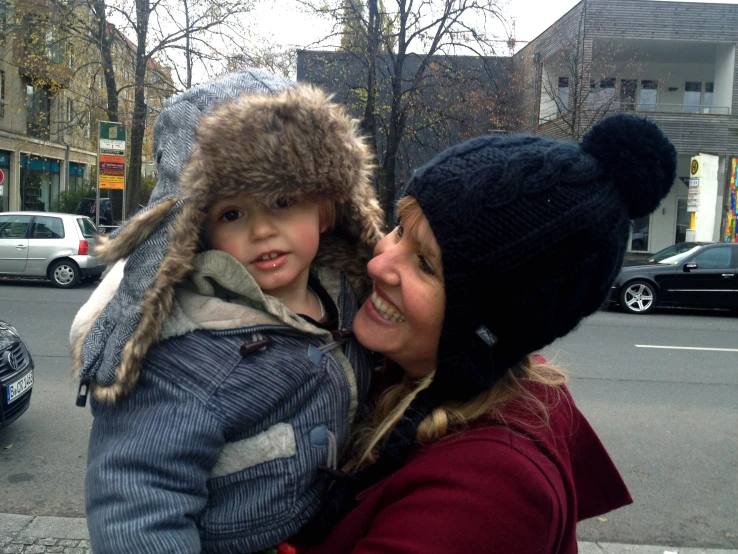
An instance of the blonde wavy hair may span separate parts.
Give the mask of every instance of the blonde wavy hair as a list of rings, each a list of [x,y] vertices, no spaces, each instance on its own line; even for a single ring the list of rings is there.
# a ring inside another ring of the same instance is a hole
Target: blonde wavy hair
[[[426,444],[442,438],[450,433],[462,430],[471,422],[485,416],[506,425],[513,425],[517,422],[504,412],[504,408],[512,401],[535,416],[542,426],[549,426],[548,411],[566,398],[559,388],[567,382],[566,375],[537,355],[529,355],[511,369],[489,390],[466,402],[447,401],[436,408],[421,422],[417,430],[416,443]],[[389,387],[379,398],[368,421],[355,435],[354,454],[344,468],[347,472],[354,472],[375,462],[383,444],[417,395],[431,384],[435,375],[434,371],[419,379],[413,379],[405,375],[399,383]],[[407,233],[426,219],[415,198],[406,197],[398,202],[398,215]],[[526,382],[535,382],[546,386],[547,393],[543,399],[536,395],[526,386]],[[431,240],[436,243],[428,224],[423,226],[426,230],[420,237],[421,241]],[[530,425],[530,419],[526,418],[526,425]],[[388,362],[387,368],[393,364]]]

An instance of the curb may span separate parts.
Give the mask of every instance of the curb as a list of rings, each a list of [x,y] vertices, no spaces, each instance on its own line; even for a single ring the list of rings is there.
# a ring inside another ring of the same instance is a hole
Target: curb
[[[49,554],[53,553],[70,554],[91,554],[91,550],[85,518],[74,518],[18,515],[0,513],[0,554]],[[738,549],[708,549],[687,547],[683,548],[652,545],[637,545],[601,542],[587,542],[579,541],[578,545],[580,554],[738,554]]]

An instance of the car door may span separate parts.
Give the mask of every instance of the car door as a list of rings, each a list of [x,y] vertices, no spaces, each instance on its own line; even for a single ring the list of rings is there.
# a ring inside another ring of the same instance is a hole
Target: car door
[[[66,235],[63,218],[56,216],[35,216],[29,239],[28,256],[26,275],[45,276],[50,262],[61,257],[72,255],[73,251],[72,245],[77,246],[78,242],[76,235],[71,241],[65,239]]]
[[[718,308],[729,308],[734,306],[736,301],[734,298],[736,285],[733,246],[728,244],[720,244],[707,247],[684,261],[681,265],[672,283],[673,298],[680,304],[687,306]]]
[[[28,231],[30,227],[32,216],[26,215],[0,214],[0,274],[22,274],[26,269],[28,253]]]

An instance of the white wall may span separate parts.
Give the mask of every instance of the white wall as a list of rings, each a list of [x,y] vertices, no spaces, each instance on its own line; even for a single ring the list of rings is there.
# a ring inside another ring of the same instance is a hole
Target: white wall
[[[736,48],[734,44],[718,44],[716,49],[715,68],[715,73],[714,106],[732,106],[734,72],[736,53]],[[735,113],[732,109],[731,113]]]
[[[674,244],[675,239],[677,215],[677,200],[680,198],[686,198],[688,189],[679,177],[689,175],[689,165],[691,161],[691,155],[679,155],[678,159],[677,178],[669,193],[654,212],[651,218],[651,224],[649,240],[649,251],[653,253]]]

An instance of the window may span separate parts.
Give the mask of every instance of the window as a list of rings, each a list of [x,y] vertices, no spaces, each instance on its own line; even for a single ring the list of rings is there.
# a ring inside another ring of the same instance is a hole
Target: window
[[[5,100],[5,71],[0,70],[0,117],[4,116]]]
[[[6,0],[0,0],[0,45],[5,44],[5,36],[6,32],[5,29],[7,21],[7,4]]]
[[[568,112],[569,96],[569,77],[558,77],[558,93],[556,101],[558,115],[560,116]]]
[[[701,93],[701,82],[686,82],[685,85],[683,105],[683,111],[686,113],[699,113],[700,109]]]
[[[73,100],[71,99],[67,99],[66,104],[66,120],[69,125],[73,124],[74,114],[74,107]]]
[[[89,109],[85,114],[84,119],[84,138],[90,139],[90,125],[91,113]]]
[[[657,102],[658,88],[658,80],[642,80],[641,83],[640,106],[640,111],[655,111]]]
[[[88,218],[78,218],[76,221],[82,233],[84,238],[90,238],[94,236],[97,232],[95,227],[92,221]]]
[[[705,108],[704,113],[710,113],[713,111],[709,108],[712,108],[713,104],[714,87],[714,83],[710,82],[705,82],[705,89],[703,101],[703,104]]]
[[[635,109],[636,94],[637,88],[637,80],[633,79],[621,79],[620,96],[620,109],[626,111],[634,111]]]
[[[50,91],[47,87],[39,86],[35,86],[28,81],[26,86],[27,102],[27,135],[38,138],[48,139],[50,135]]]
[[[35,222],[32,233],[31,238],[42,239],[55,239],[64,238],[64,228],[61,218],[46,216],[37,216]]]
[[[21,215],[0,215],[0,239],[5,238],[25,238],[30,224],[31,216]]]
[[[590,80],[590,85],[585,108],[588,109],[594,109],[595,103],[595,98],[596,84],[594,80]]]
[[[614,100],[616,78],[605,78],[600,81],[600,89],[598,99],[598,106],[602,107],[606,107],[610,105]]]
[[[731,246],[719,246],[704,251],[694,257],[689,263],[696,263],[699,269],[727,269],[731,267],[730,259],[731,257]]]

